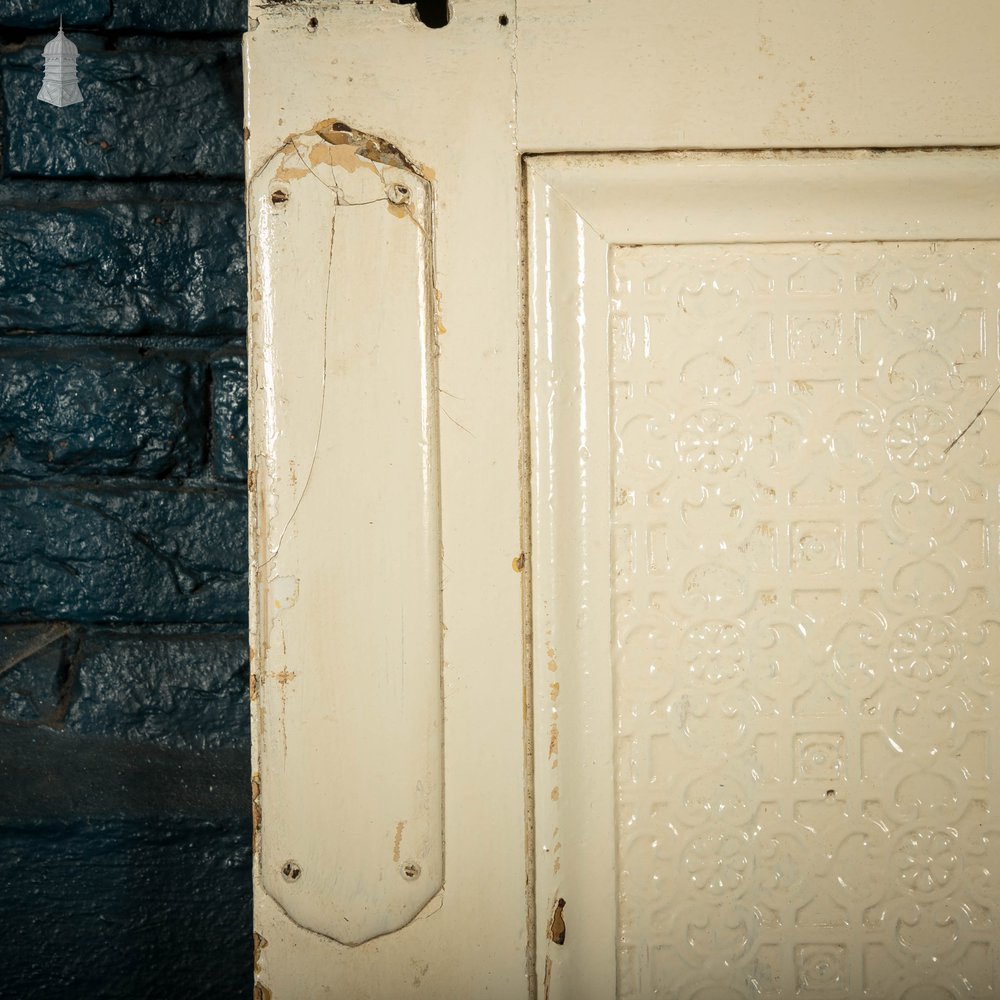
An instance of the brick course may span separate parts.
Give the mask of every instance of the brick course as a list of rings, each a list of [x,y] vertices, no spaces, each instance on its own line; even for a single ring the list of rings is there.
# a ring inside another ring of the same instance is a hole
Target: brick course
[[[246,8],[233,0],[8,0],[0,9],[0,530],[0,912],[9,928],[3,981],[15,996],[136,998],[180,995],[221,1000],[248,996],[251,988],[249,756],[246,567],[245,267],[239,40]],[[66,34],[78,45],[83,104],[59,110],[34,99],[41,81],[41,52],[62,15]]]

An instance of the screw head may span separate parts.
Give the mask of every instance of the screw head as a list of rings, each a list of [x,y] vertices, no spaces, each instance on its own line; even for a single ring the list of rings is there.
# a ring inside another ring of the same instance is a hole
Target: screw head
[[[421,871],[420,865],[411,861],[403,864],[400,869],[401,876],[408,881],[414,881],[420,877]]]
[[[302,876],[302,870],[299,864],[293,860],[288,860],[282,867],[281,872],[284,879],[289,882],[295,882]]]

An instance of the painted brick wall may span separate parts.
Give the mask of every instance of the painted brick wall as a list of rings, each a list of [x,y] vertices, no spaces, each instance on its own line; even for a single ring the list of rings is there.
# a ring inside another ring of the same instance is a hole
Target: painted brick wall
[[[246,22],[243,0],[0,0],[0,777],[0,998],[249,998],[252,989],[246,604],[245,282],[239,36]],[[67,35],[78,45],[83,104],[60,110],[37,101],[44,46],[62,14]]]

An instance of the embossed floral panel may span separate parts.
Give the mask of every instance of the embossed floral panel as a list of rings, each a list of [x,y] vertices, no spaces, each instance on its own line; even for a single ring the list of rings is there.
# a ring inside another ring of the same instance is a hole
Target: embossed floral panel
[[[612,378],[617,766],[619,995],[627,998],[862,997],[925,1000],[995,995],[1000,899],[1000,793],[995,786],[1000,679],[1000,581],[998,575],[1000,445],[999,244],[957,242],[636,247],[613,250]]]

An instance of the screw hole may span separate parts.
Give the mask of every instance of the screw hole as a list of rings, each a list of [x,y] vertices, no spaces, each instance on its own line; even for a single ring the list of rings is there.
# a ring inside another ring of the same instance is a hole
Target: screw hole
[[[292,860],[288,860],[282,867],[281,871],[282,875],[286,881],[291,882],[297,881],[302,876],[302,870],[298,863]]]
[[[836,797],[836,793],[834,789],[828,789],[825,793],[825,798],[830,801]]]
[[[420,877],[421,871],[419,864],[412,862],[408,862],[402,866],[401,873],[404,878],[409,881],[413,881]]]
[[[282,204],[288,201],[289,195],[287,191],[286,191],[280,189],[273,192],[271,196],[271,200],[274,205]]]
[[[396,205],[400,205],[407,204],[410,199],[410,189],[401,183],[392,183],[387,190],[387,196],[390,202]]]
[[[316,17],[311,17],[308,22],[308,28],[310,31],[314,31],[318,28],[319,22]]]
[[[501,14],[498,19],[500,26],[505,27],[509,24],[509,19],[507,14]]]

